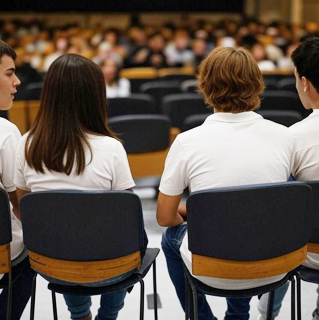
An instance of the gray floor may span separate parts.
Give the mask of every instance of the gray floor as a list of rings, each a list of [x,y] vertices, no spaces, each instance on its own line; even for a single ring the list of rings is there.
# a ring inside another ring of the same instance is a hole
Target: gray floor
[[[159,320],[171,320],[184,319],[184,314],[180,306],[175,293],[174,288],[169,278],[163,253],[161,252],[157,259],[157,273],[158,291],[162,306],[159,310]],[[164,229],[158,226],[156,222],[155,215],[156,201],[148,198],[152,195],[151,190],[146,190],[138,194],[144,199],[142,200],[145,224],[149,239],[149,247],[160,247],[161,235]],[[46,288],[47,282],[38,276],[36,302],[36,319],[44,320],[45,319],[53,319],[51,300],[51,292]],[[118,320],[131,319],[139,319],[139,286],[137,285],[130,294],[128,294],[125,300],[125,306],[120,312]],[[302,311],[303,319],[308,320],[312,319],[311,315],[316,303],[316,285],[306,283],[302,283]],[[212,297],[207,297],[215,316],[222,320],[226,309],[226,302],[224,298]],[[70,319],[69,313],[61,295],[57,295],[58,311],[58,315],[60,320]],[[290,319],[290,289],[285,298],[280,314],[277,319]],[[258,313],[256,308],[258,300],[255,296],[251,302],[251,306],[250,319],[257,319]],[[146,294],[152,294],[152,272],[150,272],[145,279]],[[93,297],[91,311],[94,316],[99,306],[99,297]],[[148,310],[146,299],[145,320],[154,319],[153,310]],[[21,319],[25,320],[29,319],[29,305],[28,305]]]

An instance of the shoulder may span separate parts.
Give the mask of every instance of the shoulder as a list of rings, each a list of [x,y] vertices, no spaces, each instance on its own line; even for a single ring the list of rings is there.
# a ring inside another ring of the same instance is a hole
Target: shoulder
[[[10,137],[14,137],[16,139],[20,139],[21,137],[20,131],[19,130],[16,125],[15,125],[9,121],[3,118],[0,118],[0,142],[1,144],[5,141]]]
[[[123,149],[123,147],[122,143],[118,140],[112,137],[106,136],[89,134],[89,141],[90,145],[94,148],[94,147],[98,148],[102,148],[107,151],[114,150]]]

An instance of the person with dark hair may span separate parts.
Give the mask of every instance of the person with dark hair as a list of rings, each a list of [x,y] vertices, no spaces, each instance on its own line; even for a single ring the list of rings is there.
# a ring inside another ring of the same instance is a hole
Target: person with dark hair
[[[27,252],[24,246],[19,211],[16,189],[14,182],[14,170],[15,154],[21,135],[18,129],[15,125],[3,118],[0,119],[0,187],[7,191],[10,200],[11,214],[12,241],[10,245],[13,282],[12,320],[19,320],[31,295],[32,280],[34,273],[30,267]],[[4,42],[0,40],[0,110],[8,110],[12,107],[14,96],[17,92],[17,88],[21,83],[15,73],[15,65],[16,53],[11,47]],[[0,320],[6,320],[7,305],[8,289],[3,289],[0,295]],[[1,281],[8,281],[8,276],[0,274]]]
[[[47,73],[42,91],[40,108],[32,129],[23,136],[18,146],[16,163],[15,182],[19,199],[26,193],[37,191],[62,189],[67,190],[131,190],[135,185],[131,175],[126,153],[121,143],[108,126],[107,115],[107,102],[104,78],[100,67],[93,62],[81,56],[73,54],[66,54],[54,61]],[[116,319],[119,311],[124,306],[124,300],[127,290],[101,295],[101,301],[96,320],[105,320]],[[91,297],[81,296],[63,295],[71,313],[71,319],[91,319]],[[112,279],[92,284],[96,286],[104,284],[110,281],[116,282],[130,275],[126,274]]]
[[[185,205],[179,205],[185,188],[188,187],[191,192],[213,188],[253,184],[283,182],[288,180],[291,172],[293,148],[293,138],[289,129],[273,122],[263,119],[261,115],[254,112],[260,105],[260,95],[264,89],[264,81],[260,70],[250,53],[242,47],[238,49],[227,47],[214,49],[202,62],[199,67],[198,82],[199,91],[203,94],[206,103],[215,113],[208,116],[203,125],[179,134],[174,141],[166,159],[164,171],[160,182],[157,206],[157,220],[159,225],[168,227],[162,236],[162,248],[166,258],[169,274],[174,285],[182,307],[185,308],[185,282],[183,274],[183,262],[192,274],[192,260],[191,253],[188,249],[187,224],[187,214]],[[269,284],[278,281],[286,275],[282,274],[277,276],[260,279],[234,280],[209,277],[196,277],[207,285],[222,289],[242,290]],[[251,298],[233,299],[228,298],[225,320],[249,320],[249,306]],[[198,306],[199,320],[216,320],[207,302],[204,294],[198,293]],[[275,301],[273,313],[276,317],[280,307]],[[283,290],[288,289],[286,284]]]
[[[296,87],[301,101],[305,109],[312,110],[312,113],[306,118],[300,122],[293,125],[290,129],[294,136],[295,143],[294,164],[292,174],[296,180],[304,181],[319,180],[319,37],[309,37],[304,40],[292,54],[292,60],[295,66]],[[313,253],[308,253],[306,262],[304,264],[306,267],[319,270],[319,254]],[[317,303],[317,307],[313,313],[313,320],[319,320],[319,286],[317,289],[318,294]]]

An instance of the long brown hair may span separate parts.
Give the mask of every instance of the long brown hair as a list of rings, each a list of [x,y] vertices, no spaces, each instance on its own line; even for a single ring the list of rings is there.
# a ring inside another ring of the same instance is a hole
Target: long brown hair
[[[259,107],[260,103],[259,95],[264,91],[264,81],[260,69],[249,52],[242,48],[234,49],[236,48],[221,47],[213,50],[201,63],[199,67],[198,82],[198,89],[204,95],[205,101],[209,106],[214,108],[221,112],[227,112],[236,113],[253,110]]]
[[[116,138],[114,133],[109,128],[107,122],[107,105],[105,84],[101,70],[95,63],[81,56],[74,54],[66,54],[54,61],[47,73],[41,95],[41,102],[39,112],[27,138],[25,150],[26,160],[29,166],[39,172],[44,174],[44,166],[49,170],[70,174],[76,164],[76,174],[80,175],[85,170],[85,147],[89,148],[92,156],[92,152],[86,133],[109,136]]]

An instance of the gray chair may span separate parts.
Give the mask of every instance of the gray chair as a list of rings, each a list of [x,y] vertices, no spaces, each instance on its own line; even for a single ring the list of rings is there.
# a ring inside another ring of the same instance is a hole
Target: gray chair
[[[160,177],[164,168],[164,163],[169,149],[170,141],[170,135],[171,121],[166,115],[132,115],[110,118],[109,124],[113,131],[117,133],[122,141],[127,154],[132,174],[137,188],[155,188],[156,192],[160,182]]]
[[[153,97],[147,94],[133,94],[129,97],[125,97],[109,98],[108,101],[108,116],[111,117],[126,115],[137,114],[154,114],[158,113],[157,110],[155,101]]]
[[[256,112],[263,116],[265,119],[270,120],[279,124],[289,127],[297,122],[301,121],[303,118],[300,112],[289,110],[256,110]]]
[[[8,195],[4,189],[0,188],[0,274],[6,274],[0,281],[0,289],[8,288],[8,296],[6,318],[7,320],[11,320],[12,296],[12,282],[11,263],[10,244],[12,240],[11,225],[11,215],[10,204]]]
[[[212,110],[208,108],[204,101],[203,96],[195,93],[183,93],[179,94],[174,94],[164,97],[162,104],[162,110],[163,114],[168,115],[172,122],[172,126],[175,127],[181,128],[185,119],[189,116],[197,114],[204,114],[208,115],[212,113]]]
[[[57,319],[57,313],[55,292],[74,295],[97,295],[130,288],[137,283],[141,283],[140,319],[144,318],[144,283],[143,279],[153,264],[154,301],[155,319],[157,319],[157,304],[155,259],[159,252],[159,248],[147,249],[147,238],[144,228],[142,210],[139,197],[131,191],[61,191],[32,192],[26,195],[20,200],[20,209],[24,234],[24,241],[29,253],[31,267],[37,272],[45,276],[77,284],[76,286],[57,284],[52,280],[48,287],[52,292],[54,319]],[[131,271],[135,271],[127,278],[114,284],[97,287],[84,286],[80,284],[90,283],[113,278]],[[31,319],[34,319],[36,276],[34,278],[31,302]]]
[[[312,190],[307,184],[298,182],[286,182],[281,183],[232,187],[207,190],[192,193],[187,201],[187,213],[189,249],[192,253],[192,273],[197,276],[204,276],[228,279],[254,279],[274,276],[288,273],[283,279],[275,283],[247,290],[222,290],[205,285],[192,276],[185,266],[185,271],[187,282],[186,288],[187,316],[190,315],[190,301],[192,301],[193,311],[192,319],[197,319],[197,290],[206,294],[225,297],[248,297],[271,292],[268,305],[268,312],[267,319],[271,320],[274,295],[274,290],[283,285],[288,279],[294,283],[294,270],[306,259],[307,245],[311,235],[310,224],[310,213],[312,202]],[[292,316],[294,316],[294,285],[292,299]]]

